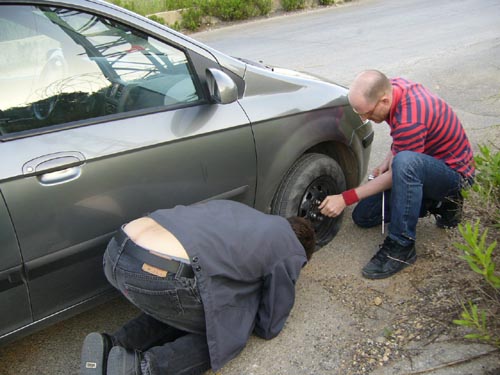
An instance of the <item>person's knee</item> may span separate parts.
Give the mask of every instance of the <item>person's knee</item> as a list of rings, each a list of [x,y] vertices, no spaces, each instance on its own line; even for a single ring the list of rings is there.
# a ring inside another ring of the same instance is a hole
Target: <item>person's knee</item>
[[[400,183],[420,183],[424,179],[425,173],[425,164],[421,158],[422,154],[410,151],[402,151],[394,156],[392,166],[393,186],[397,185]]]
[[[373,212],[363,209],[359,206],[356,206],[352,213],[352,219],[354,223],[360,227],[364,228],[368,228],[372,227],[377,224],[376,220],[374,218]]]
[[[367,218],[364,216],[357,214],[354,211],[352,214],[352,219],[355,224],[360,227],[364,228],[368,228],[372,226],[371,224],[372,220],[367,220],[370,218]]]
[[[413,165],[416,158],[417,153],[410,151],[401,151],[394,156],[392,163],[392,167],[393,171],[396,170],[406,170],[409,166]]]

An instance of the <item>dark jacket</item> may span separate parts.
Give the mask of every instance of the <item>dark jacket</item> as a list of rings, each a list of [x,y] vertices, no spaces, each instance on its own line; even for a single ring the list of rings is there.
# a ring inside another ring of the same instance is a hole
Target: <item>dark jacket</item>
[[[208,342],[212,369],[217,370],[234,357],[244,348],[252,331],[264,339],[273,338],[281,331],[294,303],[295,293],[295,283],[303,266],[307,261],[304,249],[298,240],[287,220],[279,216],[267,215],[240,203],[220,200],[188,206],[177,206],[172,209],[156,211],[149,216],[174,234],[184,247],[190,258],[204,307]]]

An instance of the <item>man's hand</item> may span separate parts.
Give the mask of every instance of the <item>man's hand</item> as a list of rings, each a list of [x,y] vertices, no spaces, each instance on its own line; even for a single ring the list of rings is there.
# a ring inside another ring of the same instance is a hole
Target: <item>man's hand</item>
[[[393,154],[390,150],[386,157],[379,166],[377,166],[372,172],[373,177],[377,177],[382,174],[389,170],[391,166],[393,158]]]
[[[328,195],[318,207],[321,213],[322,214],[328,217],[336,217],[340,215],[347,206],[356,203],[360,200],[384,191],[391,188],[392,184],[392,172],[391,169],[379,175],[375,178],[360,186],[354,189],[346,190],[342,194],[334,195]]]
[[[346,204],[342,195],[341,194],[337,195],[330,195],[326,197],[323,201],[318,207],[323,215],[330,217],[336,217],[340,215],[346,207]]]

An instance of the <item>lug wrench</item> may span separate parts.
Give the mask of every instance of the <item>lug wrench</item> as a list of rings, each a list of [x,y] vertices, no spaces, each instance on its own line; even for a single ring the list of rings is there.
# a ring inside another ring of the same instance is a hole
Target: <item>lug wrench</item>
[[[384,226],[385,216],[385,191],[383,191],[382,194],[382,198],[381,217],[382,217],[381,224],[381,233],[384,234],[385,230],[385,224]],[[369,182],[375,178],[375,176],[371,174],[368,177]]]

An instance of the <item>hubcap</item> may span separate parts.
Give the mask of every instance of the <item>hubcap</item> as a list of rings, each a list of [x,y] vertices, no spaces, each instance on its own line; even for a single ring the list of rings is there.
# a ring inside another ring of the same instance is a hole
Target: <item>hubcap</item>
[[[311,221],[315,230],[318,242],[321,243],[327,238],[331,228],[336,222],[337,218],[330,218],[321,214],[318,207],[327,195],[335,194],[336,185],[332,177],[328,176],[322,176],[312,181],[306,190],[302,198],[298,211],[298,215]]]

